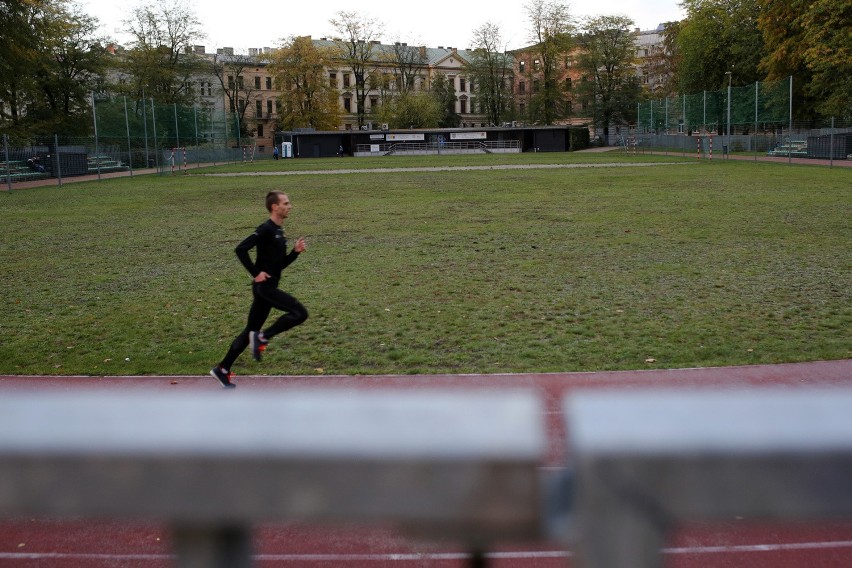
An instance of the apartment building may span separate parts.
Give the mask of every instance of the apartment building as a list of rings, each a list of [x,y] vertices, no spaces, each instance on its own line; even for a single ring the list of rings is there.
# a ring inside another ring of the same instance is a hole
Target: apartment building
[[[665,46],[663,40],[664,24],[660,24],[655,30],[645,30],[635,29],[635,67],[637,76],[648,92],[657,93],[663,89],[666,82],[667,67],[665,57]],[[563,87],[566,101],[565,117],[557,122],[561,124],[582,124],[591,121],[591,102],[578,95],[576,88],[582,81],[587,80],[575,65],[583,47],[575,45],[557,64],[557,83]],[[522,120],[527,114],[531,100],[541,87],[543,82],[540,56],[534,45],[511,52],[515,59],[513,91],[517,114]]]
[[[456,94],[455,111],[461,118],[461,127],[484,126],[485,116],[477,112],[475,91],[464,71],[470,57],[470,52],[453,47],[443,47],[431,48],[423,46],[408,46],[405,42],[392,45],[374,41],[371,47],[372,64],[368,74],[382,79],[378,81],[369,81],[363,109],[368,118],[367,128],[379,128],[379,121],[370,119],[370,115],[375,115],[385,99],[399,93],[402,89],[399,71],[392,62],[397,51],[410,50],[408,61],[413,62],[414,71],[408,88],[416,92],[429,90],[438,74],[442,74],[452,84]],[[342,62],[338,65],[327,69],[330,84],[338,90],[340,107],[343,112],[341,130],[358,129],[358,102],[355,90],[355,78],[351,69]],[[316,46],[328,48],[336,46],[336,42],[327,38],[312,41]]]
[[[517,116],[522,120],[526,119],[532,99],[543,86],[543,76],[542,63],[538,50],[533,46],[513,51],[514,62],[513,77],[513,94]],[[563,89],[566,102],[565,117],[556,123],[561,124],[581,124],[587,122],[589,114],[585,112],[590,102],[577,98],[574,93],[574,88],[583,78],[575,63],[580,47],[574,47],[569,52],[562,55],[556,66],[557,75],[556,82]]]
[[[660,23],[654,30],[645,30],[635,29],[636,39],[636,64],[637,74],[642,84],[649,93],[660,95],[664,89],[667,82],[669,70],[666,59],[666,54],[664,42],[664,36],[665,24]]]

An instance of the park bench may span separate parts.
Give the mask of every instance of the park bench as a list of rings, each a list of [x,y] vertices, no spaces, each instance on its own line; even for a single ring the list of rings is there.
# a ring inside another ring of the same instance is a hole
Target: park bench
[[[491,542],[535,538],[541,535],[540,469],[546,447],[540,399],[530,391],[460,393],[441,391],[379,392],[325,389],[258,392],[160,393],[130,389],[123,391],[62,391],[6,392],[0,399],[0,517],[109,518],[163,521],[174,527],[175,552],[180,566],[246,566],[251,564],[250,527],[257,522],[297,520],[312,523],[392,523],[422,538],[448,538],[468,547],[478,559]]]
[[[585,568],[657,568],[663,565],[661,553],[667,533],[683,522],[743,518],[776,521],[799,521],[852,518],[852,390],[760,389],[748,391],[675,391],[583,393],[566,400],[565,406],[575,480],[577,541],[582,563]]]

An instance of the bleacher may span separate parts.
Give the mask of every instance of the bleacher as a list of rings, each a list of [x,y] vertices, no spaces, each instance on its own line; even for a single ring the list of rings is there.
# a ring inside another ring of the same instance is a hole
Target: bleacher
[[[123,164],[120,160],[115,159],[107,155],[100,155],[96,156],[87,156],[87,169],[89,174],[104,173],[128,170],[128,166]]]
[[[40,172],[31,170],[27,165],[25,160],[8,160],[10,162],[0,161],[0,182],[4,183],[13,182],[29,181],[47,178],[51,175],[46,172]]]
[[[779,157],[789,157],[808,158],[808,144],[806,140],[790,140],[780,144],[773,149],[768,151],[767,155]]]

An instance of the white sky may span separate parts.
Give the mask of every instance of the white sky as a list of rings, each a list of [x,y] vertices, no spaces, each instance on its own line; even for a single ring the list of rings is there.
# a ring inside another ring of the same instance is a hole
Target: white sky
[[[403,41],[411,45],[419,45],[467,48],[474,29],[489,21],[499,25],[508,48],[515,49],[529,44],[529,28],[523,0],[506,4],[498,0],[430,0],[422,3],[414,0],[371,0],[364,3],[340,0],[319,0],[299,2],[269,0],[245,3],[232,0],[185,0],[198,16],[207,37],[199,42],[212,52],[219,47],[233,47],[236,51],[245,53],[249,47],[275,47],[290,35],[310,35],[315,39],[334,36],[329,20],[339,11],[354,11],[366,14],[383,22],[385,30],[381,38],[383,42]],[[655,29],[659,23],[682,19],[684,15],[676,0],[569,0],[570,12],[577,17],[604,15],[627,15],[642,30]],[[128,39],[121,34],[122,22],[136,5],[158,2],[155,0],[77,0],[84,11],[100,20],[102,33],[122,43]]]

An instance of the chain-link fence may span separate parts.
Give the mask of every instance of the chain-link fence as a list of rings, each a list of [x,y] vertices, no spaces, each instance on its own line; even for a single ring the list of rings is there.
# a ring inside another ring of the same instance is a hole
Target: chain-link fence
[[[150,100],[129,100],[123,96],[96,100],[93,106],[93,137],[71,137],[60,134],[36,138],[25,144],[14,144],[4,135],[0,158],[0,182],[10,190],[14,183],[53,178],[61,185],[63,179],[77,176],[113,174],[118,171],[132,176],[134,171],[157,172],[163,174],[175,173],[204,164],[232,163],[269,159],[271,155],[258,153],[253,137],[239,137],[239,119],[235,114],[208,107],[157,104]]]
[[[661,151],[677,153],[693,153],[701,157],[724,156],[735,153],[758,156],[836,160],[852,160],[852,124],[830,118],[814,122],[798,122],[793,120],[792,76],[786,80],[771,82],[757,82],[752,85],[728,88],[724,90],[674,96],[639,104],[637,110],[637,124],[620,129],[613,143],[623,146],[628,151]]]

